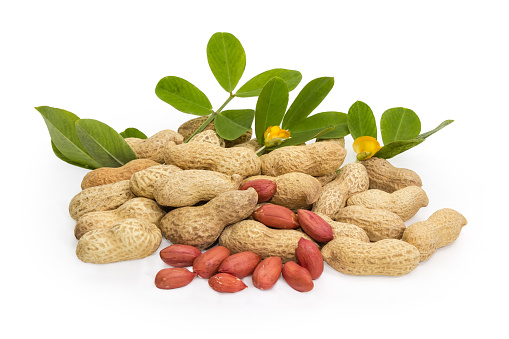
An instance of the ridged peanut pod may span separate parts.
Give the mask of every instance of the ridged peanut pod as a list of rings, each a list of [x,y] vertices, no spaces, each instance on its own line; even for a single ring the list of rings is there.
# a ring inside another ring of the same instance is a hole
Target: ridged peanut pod
[[[261,165],[259,157],[255,153],[248,149],[240,147],[236,148],[225,148],[205,142],[192,142],[184,144],[166,148],[165,159],[167,164],[175,165],[185,170],[196,169],[215,171],[229,175],[236,174],[246,177],[259,174]]]
[[[154,199],[153,193],[155,182],[161,178],[171,176],[174,172],[184,171],[177,166],[171,165],[157,165],[138,172],[133,175],[130,180],[130,189],[136,196],[149,198],[150,199]]]
[[[74,220],[78,220],[81,216],[87,213],[97,211],[104,211],[116,209],[127,201],[135,197],[129,187],[129,180],[125,180],[114,183],[88,188],[75,195],[72,199],[69,206],[69,211],[70,215]]]
[[[369,238],[366,232],[360,227],[352,224],[340,222],[336,221],[321,213],[316,212],[316,214],[323,218],[325,221],[331,225],[334,237],[335,238],[342,236],[348,237],[359,240],[365,242],[370,242]]]
[[[369,181],[366,169],[358,163],[350,163],[341,168],[336,178],[332,181],[324,186],[319,197],[313,206],[312,211],[316,213],[322,213],[334,219],[334,217],[345,205],[348,198],[352,195],[367,190],[369,186]]]
[[[378,189],[390,193],[409,186],[422,186],[422,181],[418,174],[409,169],[395,167],[385,159],[373,157],[372,158],[359,162],[366,168],[369,178],[369,189]]]
[[[180,207],[194,205],[201,201],[208,201],[225,192],[238,189],[242,181],[242,177],[236,174],[230,175],[212,171],[204,170],[187,170],[178,172],[172,175],[161,178],[154,185],[154,189],[153,194],[156,201],[163,206]]]
[[[171,130],[163,130],[146,139],[132,138],[126,138],[125,140],[133,150],[139,159],[150,159],[160,164],[164,163],[164,153],[166,148],[170,145],[177,144],[181,144],[184,140],[183,136],[176,132]]]
[[[106,167],[98,168],[86,174],[81,183],[81,188],[84,189],[96,186],[108,184],[113,183],[124,180],[129,180],[133,174],[142,170],[159,164],[149,159],[137,159],[131,161],[120,167],[116,168],[112,168]]]
[[[466,217],[453,209],[445,208],[439,210],[434,213],[425,221],[418,222],[411,225],[404,232],[402,240],[417,247],[420,253],[420,261],[427,260],[437,249],[453,243],[458,237],[462,229],[467,223]]]
[[[257,221],[253,220],[243,220],[224,229],[219,238],[219,244],[229,249],[231,253],[237,253],[246,251],[250,251],[258,255],[263,259],[270,257],[280,257],[283,263],[290,261],[297,261],[295,254],[295,250],[301,237],[310,240],[312,239],[304,233],[300,231],[288,229],[272,229]]]
[[[93,230],[103,228],[108,228],[125,219],[129,219],[133,218],[145,220],[154,224],[159,225],[160,220],[165,215],[165,211],[162,210],[156,202],[150,199],[139,197],[141,198],[134,198],[129,200],[116,209],[108,211],[100,211],[87,213],[79,218],[76,224],[74,232],[77,239],[79,239],[86,233]]]
[[[408,273],[415,269],[419,263],[419,252],[416,247],[400,240],[391,239],[387,239],[372,243],[368,243],[346,237],[338,237],[325,245],[321,251],[323,257],[326,263],[334,269],[345,274],[361,276],[370,275],[400,276]]]
[[[138,219],[126,219],[109,228],[93,230],[83,235],[78,242],[76,252],[77,257],[84,262],[102,264],[144,258],[154,253],[160,245],[162,238],[159,228],[155,225],[147,221]]]
[[[417,186],[408,186],[392,193],[388,193],[384,191],[376,189],[372,189],[352,195],[347,202],[348,206],[354,205],[363,206],[369,208],[382,209],[387,210],[396,214],[404,221],[411,219],[419,210],[422,207],[426,207],[429,202],[428,198],[424,190]]]
[[[206,130],[197,134],[190,139],[189,142],[207,142],[221,147],[225,147],[225,139],[221,138],[214,130]]]
[[[402,219],[397,215],[389,211],[378,209],[372,209],[361,206],[348,206],[340,210],[340,211],[335,217],[336,221],[357,225],[365,231],[371,241],[377,241],[385,239],[401,239],[406,227]]]
[[[215,242],[223,230],[225,226],[235,223],[248,217],[254,210],[257,204],[258,196],[256,192],[252,187],[247,190],[236,190],[223,193],[201,206],[182,207],[173,210],[166,214],[161,221],[161,229],[164,236],[174,244],[182,244],[194,246],[201,249],[209,247]]]
[[[195,118],[185,122],[178,129],[178,133],[184,137],[184,140],[186,140],[207,120],[208,116],[204,116]],[[252,128],[238,138],[234,140],[225,140],[225,147],[229,148],[241,143],[249,141],[252,135]],[[205,127],[204,131],[211,130],[215,132],[215,128],[214,121],[212,121]]]
[[[305,173],[312,176],[320,176],[328,174],[336,170],[342,165],[347,153],[345,149],[338,144],[333,142],[318,142],[309,145],[297,146],[292,146],[282,147],[260,157],[262,162],[262,174],[266,175],[277,176],[292,172],[298,172]]]
[[[293,210],[309,208],[318,198],[321,192],[322,187],[317,179],[307,174],[298,172],[292,172],[275,177],[264,175],[253,176],[244,180],[244,183],[258,179],[266,179],[274,181],[276,183],[277,189],[273,197],[267,202],[274,204],[283,206]]]
[[[232,147],[243,147],[251,150],[254,152],[261,148],[256,138],[255,138],[248,141],[238,144],[237,144]]]

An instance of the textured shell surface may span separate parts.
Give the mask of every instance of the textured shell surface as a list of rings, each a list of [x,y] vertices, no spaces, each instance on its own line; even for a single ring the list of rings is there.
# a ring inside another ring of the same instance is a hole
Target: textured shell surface
[[[185,141],[207,120],[208,116],[204,116],[202,117],[194,118],[182,124],[178,129],[178,133],[182,135]],[[238,138],[233,140],[225,140],[225,147],[232,147],[238,144],[244,143],[250,140],[252,135],[252,128]],[[211,130],[215,131],[214,121],[211,121],[204,129],[204,131]]]
[[[238,174],[228,175],[218,172],[206,170],[186,170],[177,172],[172,175],[161,178],[154,185],[154,189],[153,194],[156,201],[163,206],[180,207],[194,205],[201,201],[208,201],[225,192],[238,189],[243,178]]]
[[[368,243],[346,237],[338,237],[325,245],[321,251],[324,259],[326,263],[336,270],[342,273],[352,275],[375,275],[398,276],[404,275],[409,273],[417,267],[419,263],[419,252],[416,247],[400,240],[391,239],[387,239],[372,243]]]
[[[135,197],[130,188],[130,180],[124,180],[115,183],[92,187],[83,190],[72,198],[69,207],[69,213],[74,220],[78,220],[83,215],[90,212],[99,211],[105,211],[115,209],[127,201]]]
[[[77,222],[75,228],[75,235],[77,239],[80,239],[83,234],[95,229],[108,228],[121,221],[122,220],[135,218],[145,220],[159,226],[161,218],[165,215],[165,211],[163,211],[155,201],[146,198],[138,197],[129,200],[116,209],[108,211],[100,211],[87,213],[80,217]]]
[[[221,138],[215,131],[216,130],[206,130],[197,134],[190,139],[189,142],[195,142],[197,141],[206,142],[217,145],[221,147],[225,147],[225,139]]]
[[[246,190],[236,190],[223,193],[203,205],[177,208],[167,213],[161,220],[161,230],[164,236],[174,244],[182,244],[194,246],[201,249],[209,247],[215,242],[223,230],[225,226],[235,223],[246,218],[251,215],[257,205],[258,195],[253,187]]]
[[[409,169],[395,167],[385,159],[373,157],[371,158],[360,162],[367,170],[369,177],[369,188],[382,190],[390,193],[409,186],[422,186],[422,182],[421,179],[417,173]]]
[[[313,240],[307,235],[303,231],[287,229],[272,229],[257,221],[253,220],[244,220],[226,227],[219,238],[219,244],[228,248],[232,254],[246,251],[250,251],[258,255],[263,259],[275,256],[281,258],[283,262],[296,261],[295,252],[298,242],[302,238]]]
[[[328,174],[340,168],[346,156],[346,150],[337,143],[329,142],[317,142],[309,145],[297,146],[288,146],[277,149],[261,156],[262,164],[262,174],[266,175],[275,176],[292,172],[300,172],[308,174],[312,176],[320,176]]]
[[[184,170],[176,166],[172,165],[157,165],[138,172],[133,175],[130,180],[130,189],[136,196],[149,198],[150,199],[154,199],[153,193],[155,182],[161,178],[170,176],[174,173],[179,172]]]
[[[146,139],[130,138],[126,138],[125,140],[131,147],[139,159],[150,159],[158,163],[164,163],[164,153],[169,144],[181,144],[184,140],[183,136],[176,132],[170,129],[161,131]]]
[[[219,172],[230,175],[234,174],[238,174],[244,177],[260,174],[261,161],[255,153],[248,149],[240,147],[236,148],[223,148],[219,146],[204,142],[192,142],[167,148],[165,156],[166,163],[175,165],[185,170],[195,169],[208,170]]]
[[[154,253],[158,248],[161,242],[162,238],[161,232],[157,226],[147,221],[138,219],[125,219],[109,228],[99,229],[88,232],[81,237],[77,244],[76,253],[77,257],[84,262],[101,264],[110,263],[128,260],[140,259],[148,256]]]
[[[370,242],[369,238],[366,232],[360,227],[352,224],[335,221],[326,215],[318,212],[315,212],[318,216],[322,217],[325,221],[331,225],[333,232],[335,238],[342,236],[353,238],[365,242]]]
[[[118,168],[114,168],[104,167],[93,170],[86,174],[81,183],[81,188],[84,189],[96,186],[108,184],[124,180],[129,180],[134,173],[159,164],[149,159],[135,159]]]
[[[415,186],[408,186],[392,193],[388,193],[384,191],[376,189],[372,189],[355,194],[348,199],[347,205],[359,205],[369,208],[382,209],[387,210],[396,214],[404,221],[411,219],[419,210],[419,209],[428,205],[429,200],[425,192],[421,187]]]

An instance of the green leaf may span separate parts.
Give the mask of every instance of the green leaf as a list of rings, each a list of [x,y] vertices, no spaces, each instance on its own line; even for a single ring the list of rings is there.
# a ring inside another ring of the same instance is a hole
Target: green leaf
[[[95,169],[91,167],[90,166],[75,162],[72,161],[65,157],[57,148],[53,142],[51,142],[51,144],[54,154],[63,161],[75,166],[80,167],[87,169]]]
[[[186,80],[175,76],[168,76],[161,79],[156,86],[155,93],[161,100],[169,104],[178,110],[184,113],[193,114],[202,116],[212,114],[212,106],[205,94],[192,84]]]
[[[349,134],[348,126],[347,121],[347,114],[339,112],[321,112],[313,115],[303,120],[295,125],[292,129],[292,135],[304,132],[311,132],[318,133],[328,127],[333,126],[335,130],[320,136],[324,139],[340,138],[345,136]]]
[[[304,119],[320,104],[330,91],[334,84],[334,78],[330,77],[323,77],[312,80],[304,87],[298,95],[288,110],[283,119],[282,128],[291,130],[292,127],[300,121]]]
[[[267,82],[258,98],[255,114],[255,132],[259,145],[264,145],[264,133],[269,126],[279,126],[286,111],[289,99],[289,93],[287,84],[283,79],[276,77]]]
[[[232,140],[236,139],[242,135],[250,129],[254,118],[254,110],[248,109],[244,109],[242,110],[229,110],[223,111],[216,116],[214,121],[215,129],[219,136],[227,140]]]
[[[376,139],[377,135],[376,119],[371,109],[368,105],[361,101],[356,101],[350,108],[348,112],[348,127],[351,135],[354,140],[362,136],[370,136]]]
[[[334,127],[335,126],[331,125],[319,131],[313,130],[295,133],[291,138],[285,141],[279,145],[274,147],[268,148],[268,150],[273,150],[281,147],[298,145],[306,142],[310,140],[322,137],[325,135],[334,131]]]
[[[301,80],[302,76],[300,72],[294,70],[282,69],[272,69],[259,74],[248,81],[239,89],[235,95],[239,97],[251,97],[260,95],[263,88],[272,78],[277,77],[283,79],[286,83],[289,91],[291,91],[297,87]]]
[[[147,139],[147,136],[136,128],[127,128],[126,130],[120,133],[120,135],[124,138],[132,138]]]
[[[440,130],[454,121],[455,120],[445,120],[437,127],[429,132],[423,133],[417,136],[417,138],[419,138],[426,139],[426,138]]]
[[[52,142],[58,150],[62,157],[70,161],[64,161],[75,164],[80,164],[81,167],[86,166],[94,169],[102,166],[92,158],[81,143],[75,129],[75,121],[79,120],[79,117],[72,113],[61,109],[45,106],[35,107],[37,109],[44,119],[51,137]]]
[[[209,65],[212,72],[219,83],[227,92],[232,93],[239,81],[244,71],[246,63],[246,57],[245,52],[240,42],[236,37],[229,33],[223,33],[215,33],[210,39],[207,45],[207,56]]]
[[[388,159],[393,157],[397,155],[422,143],[426,139],[418,138],[407,140],[399,140],[389,143],[385,145],[377,152],[376,152],[374,156],[379,158]]]
[[[91,119],[81,119],[75,122],[77,134],[81,142],[88,152],[104,167],[120,167],[128,162],[137,158],[134,152],[122,137],[113,129],[107,125],[99,121]]]
[[[421,129],[421,123],[419,118],[416,113],[409,109],[401,107],[397,107],[386,110],[382,115],[380,122],[380,128],[383,141],[384,144],[388,144],[394,141],[401,140],[408,140],[416,138],[419,134]]]

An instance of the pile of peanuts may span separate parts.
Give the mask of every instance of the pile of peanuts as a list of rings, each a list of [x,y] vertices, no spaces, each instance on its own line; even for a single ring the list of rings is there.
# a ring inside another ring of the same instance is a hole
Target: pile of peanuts
[[[192,120],[180,127],[178,131],[164,130],[147,139],[126,138],[138,158],[119,168],[100,168],[87,173],[82,182],[82,191],[73,198],[69,207],[70,216],[76,220],[75,235],[78,240],[76,254],[80,260],[90,263],[107,263],[144,258],[153,254],[159,249],[163,236],[173,244],[160,251],[161,259],[173,268],[164,268],[156,274],[155,285],[163,290],[187,286],[196,276],[208,279],[210,287],[219,292],[239,292],[247,287],[241,279],[252,275],[253,286],[261,290],[271,289],[282,274],[285,281],[297,291],[306,292],[313,289],[313,281],[322,275],[325,263],[343,274],[401,276],[409,273],[438,249],[454,242],[467,222],[460,213],[448,208],[438,210],[425,220],[406,227],[404,223],[429,203],[420,178],[413,170],[393,167],[387,160],[374,157],[360,162],[342,165],[347,153],[342,139],[325,140],[304,145],[283,147],[260,156],[255,155],[257,144],[249,132],[236,142],[222,140],[211,127],[196,135],[187,143],[182,142],[195,130]]]

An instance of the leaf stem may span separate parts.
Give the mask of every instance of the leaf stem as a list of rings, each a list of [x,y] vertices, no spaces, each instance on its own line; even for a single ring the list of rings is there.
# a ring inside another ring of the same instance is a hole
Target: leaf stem
[[[204,123],[198,127],[198,129],[184,142],[186,143],[197,134],[203,131],[215,118],[224,108],[235,96],[235,94],[230,93],[230,95],[228,98],[223,104],[216,112],[212,112],[205,121]]]
[[[259,153],[265,150],[266,146],[262,146],[262,147],[258,149],[255,153],[258,155],[259,155]]]

